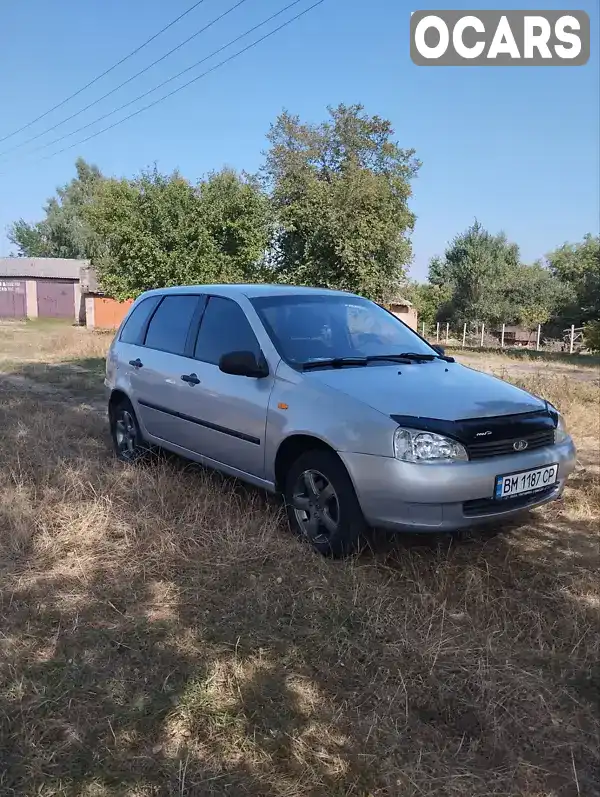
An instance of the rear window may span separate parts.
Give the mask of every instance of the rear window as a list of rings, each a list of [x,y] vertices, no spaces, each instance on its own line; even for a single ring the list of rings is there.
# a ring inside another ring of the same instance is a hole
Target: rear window
[[[162,301],[151,320],[146,336],[145,345],[152,348],[179,355],[184,355],[186,342],[191,323],[196,309],[198,305],[199,297],[194,295],[171,295],[164,297]]]
[[[161,296],[154,296],[141,301],[133,310],[127,319],[120,335],[120,341],[131,344],[141,344],[142,335],[147,321],[160,300]]]

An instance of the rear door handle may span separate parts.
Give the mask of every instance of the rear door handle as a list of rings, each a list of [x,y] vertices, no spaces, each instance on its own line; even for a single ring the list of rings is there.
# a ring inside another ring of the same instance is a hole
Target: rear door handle
[[[135,359],[137,360],[130,360],[129,363],[132,366],[136,368],[142,368],[143,364],[139,358]]]
[[[199,384],[200,380],[195,373],[191,373],[193,374],[186,375],[182,375],[181,378],[183,381],[193,386]]]

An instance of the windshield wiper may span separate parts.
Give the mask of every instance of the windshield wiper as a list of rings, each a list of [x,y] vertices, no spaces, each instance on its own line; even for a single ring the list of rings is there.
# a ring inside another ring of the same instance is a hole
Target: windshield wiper
[[[379,355],[366,356],[367,362],[388,361],[397,362],[403,364],[409,364],[417,359],[422,359],[421,355],[409,353],[403,353],[399,354]],[[429,360],[429,354],[424,356]],[[432,356],[431,359],[435,359]]]
[[[335,358],[331,358],[306,362],[301,364],[302,370],[308,370],[323,367],[341,368],[347,366],[366,366],[368,361],[368,357],[339,357]]]
[[[324,367],[340,368],[348,366],[366,366],[368,363],[380,361],[388,361],[403,364],[407,364],[433,361],[437,359],[441,359],[448,362],[455,362],[454,358],[443,355],[412,352],[404,352],[397,354],[379,355],[375,355],[360,357],[348,357],[326,358],[319,360],[310,361],[301,364],[302,370],[309,370]]]
[[[455,358],[445,355],[436,353],[436,354],[419,353],[411,352],[403,352],[397,357],[403,357],[409,360],[426,362],[438,359],[448,362],[455,362]]]

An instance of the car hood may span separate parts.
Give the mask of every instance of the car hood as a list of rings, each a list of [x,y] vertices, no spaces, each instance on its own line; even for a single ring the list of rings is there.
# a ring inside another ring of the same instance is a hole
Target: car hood
[[[453,421],[458,420],[518,414],[546,409],[544,401],[500,379],[459,364],[437,360],[432,362],[332,369],[317,370],[304,373],[304,377],[344,393],[387,415],[404,415]]]

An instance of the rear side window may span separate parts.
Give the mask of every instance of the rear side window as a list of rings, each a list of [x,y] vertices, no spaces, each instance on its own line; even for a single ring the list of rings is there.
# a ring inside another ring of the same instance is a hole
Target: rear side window
[[[145,345],[152,348],[179,355],[184,355],[186,342],[193,316],[198,305],[199,297],[192,295],[164,296],[162,301],[151,320],[146,336]]]
[[[248,320],[242,308],[235,301],[225,298],[212,296],[209,300],[203,316],[196,343],[194,355],[196,359],[217,365],[222,355],[235,351],[252,351],[257,358],[260,353],[260,347]]]
[[[120,341],[130,344],[141,344],[141,339],[145,324],[156,306],[160,300],[161,296],[154,296],[146,299],[139,303],[133,310],[126,321],[120,336]]]

